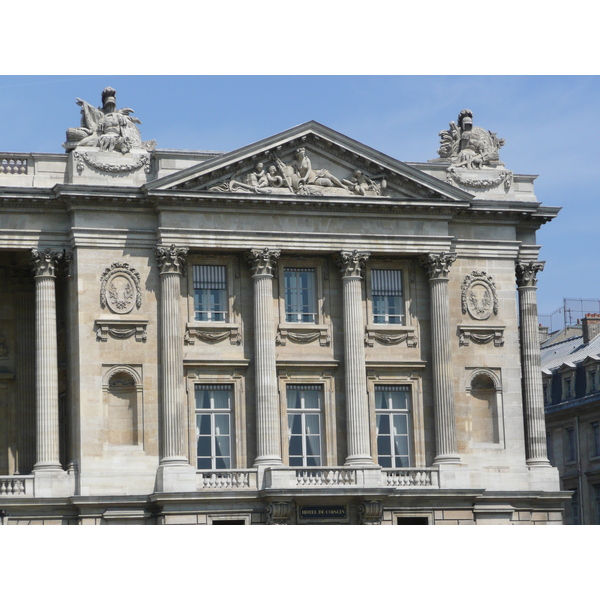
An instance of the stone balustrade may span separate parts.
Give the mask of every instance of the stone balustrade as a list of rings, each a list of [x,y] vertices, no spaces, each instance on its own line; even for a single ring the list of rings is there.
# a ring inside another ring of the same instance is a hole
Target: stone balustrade
[[[437,468],[414,468],[412,469],[385,469],[382,473],[385,480],[385,485],[389,487],[430,487],[439,488],[439,483],[438,472]]]
[[[316,469],[296,469],[296,486],[335,486],[356,485],[357,477],[356,469],[343,469],[337,468],[323,469],[320,468]]]
[[[27,159],[22,157],[16,157],[3,156],[0,160],[0,174],[27,174]]]
[[[28,476],[0,476],[0,496],[28,496],[33,497],[34,475],[30,475]]]
[[[197,491],[211,490],[257,489],[257,469],[239,469],[237,470],[207,471],[201,471],[197,472]]]

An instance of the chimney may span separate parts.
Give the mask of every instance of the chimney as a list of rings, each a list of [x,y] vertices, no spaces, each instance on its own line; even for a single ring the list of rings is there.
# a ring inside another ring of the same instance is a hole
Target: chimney
[[[592,340],[600,333],[600,313],[587,313],[582,320],[583,342],[584,344],[588,344]]]
[[[541,344],[543,342],[548,338],[549,334],[549,328],[548,326],[544,326],[541,324],[539,324],[539,340]]]

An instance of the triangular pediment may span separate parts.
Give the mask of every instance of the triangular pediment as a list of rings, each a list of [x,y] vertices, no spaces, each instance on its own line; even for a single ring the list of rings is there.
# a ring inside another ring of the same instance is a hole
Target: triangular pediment
[[[431,176],[315,122],[311,121],[265,139],[156,180],[146,185],[149,190],[166,190],[220,194],[241,194],[319,196],[336,196],[409,199],[448,200],[466,201],[473,196]]]

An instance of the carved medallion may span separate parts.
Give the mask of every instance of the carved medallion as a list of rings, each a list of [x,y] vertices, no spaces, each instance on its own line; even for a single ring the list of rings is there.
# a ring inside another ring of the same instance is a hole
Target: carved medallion
[[[140,283],[140,274],[126,263],[115,262],[103,272],[101,278],[100,303],[103,310],[107,306],[113,312],[119,314],[125,314],[131,312],[135,305],[139,310],[142,301]]]
[[[486,320],[493,314],[498,315],[498,300],[495,285],[491,276],[487,276],[486,271],[472,271],[472,273],[466,276],[461,286],[461,302],[463,315],[467,313],[475,320]]]

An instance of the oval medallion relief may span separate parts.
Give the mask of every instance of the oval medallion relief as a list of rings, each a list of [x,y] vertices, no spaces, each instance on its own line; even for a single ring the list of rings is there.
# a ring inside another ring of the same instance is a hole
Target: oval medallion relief
[[[126,263],[113,263],[110,268],[106,269],[101,278],[102,283],[100,293],[100,301],[102,309],[107,307],[113,312],[119,314],[125,314],[131,312],[135,306],[140,309],[141,303],[140,277],[138,272]]]
[[[474,320],[485,320],[498,313],[498,303],[495,285],[491,277],[487,276],[486,272],[473,271],[471,274],[466,276],[462,286],[462,296],[461,300],[463,314],[468,313]]]

